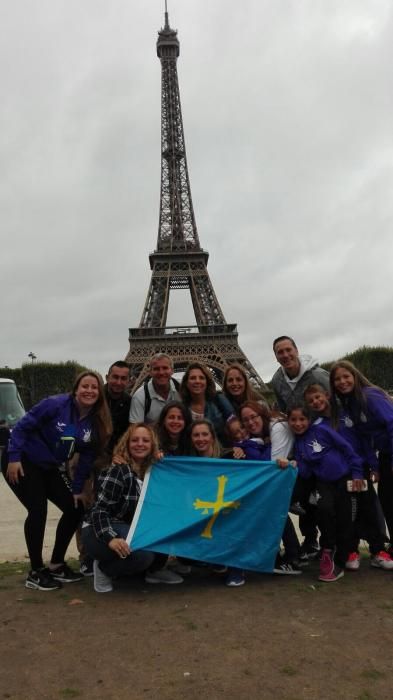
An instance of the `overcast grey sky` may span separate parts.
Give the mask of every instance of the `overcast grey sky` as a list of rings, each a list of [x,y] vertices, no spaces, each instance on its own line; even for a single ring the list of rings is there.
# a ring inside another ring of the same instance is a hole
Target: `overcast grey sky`
[[[392,297],[393,147],[393,3],[386,0],[169,0],[170,25],[177,29],[180,42],[178,69],[191,186],[201,246],[210,252],[209,272],[227,321],[238,323],[240,346],[267,381],[276,367],[271,348],[272,338],[283,333],[295,336],[301,349],[327,361],[363,345],[393,345]],[[148,255],[157,245],[160,172],[160,64],[155,52],[156,35],[164,20],[164,0],[0,0],[0,26],[2,105],[0,112],[1,310],[0,366],[20,366],[32,350],[40,360],[53,361],[73,359],[103,371],[115,359],[126,357],[129,326],[138,326],[150,280]],[[180,291],[172,293],[168,323],[194,323],[189,299]]]

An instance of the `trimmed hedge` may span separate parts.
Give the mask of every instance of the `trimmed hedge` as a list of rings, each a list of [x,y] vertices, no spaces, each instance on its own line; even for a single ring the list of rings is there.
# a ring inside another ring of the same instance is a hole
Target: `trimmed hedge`
[[[21,368],[12,369],[8,368],[0,368],[0,376],[14,380],[17,386],[26,409],[30,408],[42,399],[55,394],[65,393],[71,390],[76,377],[79,373],[88,369],[75,361],[70,361],[63,363],[53,363],[45,362],[27,363],[23,364]]]

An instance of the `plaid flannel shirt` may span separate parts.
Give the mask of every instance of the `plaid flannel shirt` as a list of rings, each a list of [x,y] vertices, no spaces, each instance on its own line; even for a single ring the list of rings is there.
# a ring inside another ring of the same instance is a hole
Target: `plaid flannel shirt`
[[[128,464],[122,465],[113,465],[99,476],[97,500],[85,518],[86,522],[93,526],[96,537],[106,543],[118,536],[112,526],[113,522],[122,522],[131,523],[139,499],[141,487],[139,479]]]

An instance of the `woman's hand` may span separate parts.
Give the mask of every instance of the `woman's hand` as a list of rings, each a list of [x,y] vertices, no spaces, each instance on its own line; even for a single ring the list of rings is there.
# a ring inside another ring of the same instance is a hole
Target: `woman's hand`
[[[130,548],[125,540],[121,538],[113,538],[108,544],[109,548],[117,554],[120,558],[125,559],[131,552]]]
[[[77,509],[80,503],[85,509],[86,507],[86,496],[83,492],[79,494],[73,494],[74,506]]]
[[[124,458],[118,455],[113,455],[112,461],[112,465],[120,465],[124,464]]]
[[[233,458],[236,459],[245,459],[246,456],[245,453],[242,448],[238,447],[235,446],[233,449]]]
[[[24,471],[21,462],[9,462],[7,470],[6,477],[10,484],[18,484],[21,477],[24,477]]]
[[[360,492],[362,491],[363,483],[363,479],[353,479],[352,482],[352,491],[355,492]]]
[[[295,462],[297,461],[280,458],[275,461],[280,469],[285,469],[289,466],[294,467],[292,468],[297,468],[297,463]]]

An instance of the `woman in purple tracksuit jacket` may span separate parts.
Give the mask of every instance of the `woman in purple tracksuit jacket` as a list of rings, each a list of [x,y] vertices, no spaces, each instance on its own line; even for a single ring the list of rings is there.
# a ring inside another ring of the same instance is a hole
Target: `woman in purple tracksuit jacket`
[[[379,482],[378,487],[378,494],[389,532],[391,543],[393,538],[393,401],[381,388],[371,384],[350,361],[338,361],[332,366],[330,371],[331,393],[332,397],[338,399],[344,411],[348,413],[356,428],[362,441],[364,454],[374,480]],[[338,424],[340,405],[333,401],[332,410],[332,416],[333,424]]]
[[[110,415],[104,396],[102,380],[98,374],[88,371],[79,375],[70,394],[53,396],[43,400],[31,409],[15,426],[2,459],[3,470],[10,487],[28,512],[24,528],[26,542],[31,563],[31,570],[26,579],[26,587],[39,590],[51,590],[61,587],[61,582],[71,582],[83,578],[71,570],[64,562],[66,551],[83,513],[83,486],[90,473],[94,460],[101,451],[109,438],[112,430]],[[55,542],[49,568],[44,567],[42,553],[48,501],[53,503],[63,512],[57,527]],[[66,469],[74,453],[79,453],[79,460],[72,482]]]

